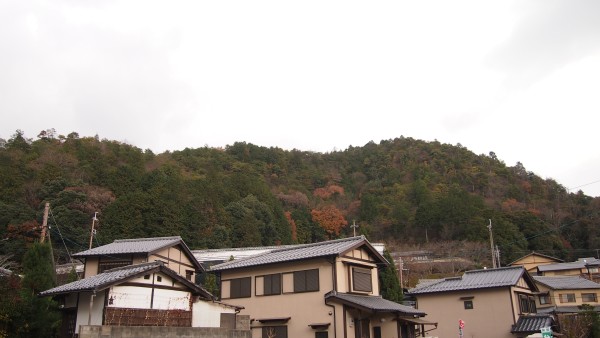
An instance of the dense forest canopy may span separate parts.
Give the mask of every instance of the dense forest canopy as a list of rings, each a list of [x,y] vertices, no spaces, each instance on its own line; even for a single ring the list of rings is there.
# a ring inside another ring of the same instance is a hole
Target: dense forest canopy
[[[327,153],[269,148],[239,142],[222,149],[204,147],[158,154],[120,142],[92,137],[80,137],[76,131],[64,136],[49,128],[30,139],[19,129],[7,140],[0,140],[0,255],[10,255],[19,263],[26,249],[39,235],[45,202],[51,203],[50,234],[60,260],[68,262],[68,254],[87,249],[93,214],[98,212],[94,245],[106,244],[120,238],[181,235],[191,248],[237,247],[312,242],[352,235],[354,229],[375,242],[418,244],[455,241],[484,242],[489,241],[488,222],[493,222],[494,239],[500,250],[503,265],[533,250],[565,259],[596,255],[600,244],[599,215],[600,199],[568,191],[559,183],[527,171],[521,163],[509,167],[493,153],[477,155],[464,147],[403,137]],[[350,228],[354,221],[359,228]]]

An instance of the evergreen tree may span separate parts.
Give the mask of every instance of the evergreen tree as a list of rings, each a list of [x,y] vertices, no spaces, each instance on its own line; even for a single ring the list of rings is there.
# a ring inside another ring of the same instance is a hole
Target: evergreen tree
[[[39,292],[50,289],[54,286],[51,250],[49,244],[34,243],[26,253],[23,259],[23,267],[24,277],[22,283],[21,294],[23,305],[16,321],[19,325],[16,326],[17,330],[13,334],[14,337],[54,337],[60,324],[60,317],[57,308],[56,302],[47,297],[42,298],[38,296]]]
[[[379,273],[380,293],[383,298],[389,300],[396,302],[401,302],[403,299],[403,293],[398,278],[398,270],[396,269],[394,261],[390,253],[386,250],[384,253],[384,257],[390,264],[382,268],[380,268]]]

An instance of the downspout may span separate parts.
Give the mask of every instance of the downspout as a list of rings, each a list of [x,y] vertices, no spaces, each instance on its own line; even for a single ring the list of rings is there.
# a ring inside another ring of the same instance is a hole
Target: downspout
[[[331,262],[332,268],[333,293],[337,293],[337,275],[335,263],[336,262],[335,257],[333,257]],[[336,307],[327,303],[327,300],[325,300],[325,305],[332,308],[333,316],[333,322],[334,338],[338,338],[337,335],[337,330],[336,311]]]

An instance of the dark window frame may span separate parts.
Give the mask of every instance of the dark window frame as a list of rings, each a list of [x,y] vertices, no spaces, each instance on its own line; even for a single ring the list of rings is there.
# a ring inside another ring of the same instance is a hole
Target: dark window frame
[[[559,299],[560,303],[575,303],[576,301],[575,293],[565,293],[563,294],[559,294]]]
[[[474,305],[473,300],[464,300],[464,309],[466,310],[470,310],[474,309]]]
[[[598,302],[597,293],[583,293],[581,294],[582,300],[582,302],[587,303],[585,302],[596,303]],[[587,295],[588,296],[592,296],[592,300],[586,300]]]
[[[372,269],[361,267],[352,267],[352,290],[360,292],[373,292],[372,273]]]
[[[282,273],[275,273],[277,274],[272,274],[261,276],[263,279],[263,296],[276,295],[280,295],[282,292]]]
[[[275,334],[274,338],[287,338],[288,336],[288,332],[287,327],[286,325],[283,325],[279,326],[263,326],[262,329],[262,338],[268,338],[269,329],[273,329]]]
[[[251,298],[251,277],[243,277],[241,278],[237,278],[228,280],[230,284],[230,292],[229,297],[230,299],[243,298]]]
[[[309,269],[307,270],[293,271],[293,293],[314,292],[319,291],[320,287],[319,269]]]

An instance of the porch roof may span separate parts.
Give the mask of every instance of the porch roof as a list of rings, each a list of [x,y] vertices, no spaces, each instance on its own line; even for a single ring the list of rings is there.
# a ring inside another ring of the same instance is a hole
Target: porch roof
[[[541,328],[546,327],[550,327],[552,323],[552,317],[549,315],[542,315],[538,314],[536,315],[532,315],[520,316],[516,324],[513,325],[511,332],[514,333],[532,333],[539,332]]]
[[[390,312],[397,313],[401,315],[408,315],[414,317],[422,317],[427,314],[423,312],[408,306],[403,305],[384,299],[380,296],[371,296],[350,294],[344,293],[331,292],[325,295],[325,300],[337,301],[341,303],[365,310],[376,312]]]
[[[172,270],[168,268],[161,262],[160,261],[127,266],[108,270],[103,273],[56,287],[42,292],[38,296],[49,296],[72,293],[85,292],[96,292],[104,290],[112,286],[149,273],[159,271],[175,279],[190,289],[193,293],[198,294],[210,299],[215,299],[212,295],[202,287],[191,282],[180,276]]]

